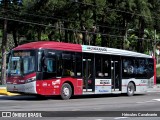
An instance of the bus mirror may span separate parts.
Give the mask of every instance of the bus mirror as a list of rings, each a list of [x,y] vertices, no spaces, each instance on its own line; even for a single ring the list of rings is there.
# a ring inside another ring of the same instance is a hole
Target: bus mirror
[[[23,70],[24,72],[23,60],[24,59],[20,58],[20,73],[23,77],[24,73]]]
[[[45,64],[43,67],[44,72],[47,72],[47,66]]]
[[[47,70],[47,66],[45,62],[46,60],[44,56],[43,55],[41,63],[42,65],[43,71],[46,72]]]
[[[9,63],[9,59],[11,54],[10,51],[7,55],[6,63]]]
[[[41,67],[45,73],[46,71],[47,73],[47,59],[44,53],[44,50],[41,55]]]
[[[38,71],[41,72],[42,70],[42,66],[44,65],[44,61],[45,57],[44,56],[44,52],[43,51],[39,51],[38,54]]]

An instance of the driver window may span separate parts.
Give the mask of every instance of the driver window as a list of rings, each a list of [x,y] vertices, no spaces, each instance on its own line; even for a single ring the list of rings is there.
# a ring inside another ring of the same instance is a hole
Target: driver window
[[[51,58],[46,58],[44,62],[45,64],[43,70],[44,71],[49,72],[47,73],[52,73],[56,71],[55,67],[56,68],[55,60]]]

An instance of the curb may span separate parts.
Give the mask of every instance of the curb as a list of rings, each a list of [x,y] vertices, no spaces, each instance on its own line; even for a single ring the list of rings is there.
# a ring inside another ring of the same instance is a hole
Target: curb
[[[19,95],[21,94],[10,93],[12,92],[7,92],[6,87],[0,87],[0,95],[13,96]]]

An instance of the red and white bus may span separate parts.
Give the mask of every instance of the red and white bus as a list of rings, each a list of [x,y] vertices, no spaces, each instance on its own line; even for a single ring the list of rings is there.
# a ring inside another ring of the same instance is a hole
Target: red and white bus
[[[74,44],[58,42],[46,41],[42,41],[38,42],[34,42],[21,45],[11,50],[8,65],[7,87],[7,91],[12,92],[26,94],[31,94],[49,96],[54,95],[52,96],[60,95],[64,99],[69,99],[73,95],[96,94],[127,93],[129,97],[135,94],[133,93],[145,93],[147,90],[149,81],[153,81],[155,84],[155,61],[151,56],[135,52],[124,50],[112,48],[93,46]]]

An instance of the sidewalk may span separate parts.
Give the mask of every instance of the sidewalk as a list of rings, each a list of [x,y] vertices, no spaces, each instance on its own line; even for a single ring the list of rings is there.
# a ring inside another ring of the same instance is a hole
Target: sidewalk
[[[160,94],[160,84],[156,84],[158,85],[154,85],[152,88],[148,88],[148,91],[146,92],[159,92]]]
[[[0,95],[4,95],[11,96],[20,95],[18,94],[7,92],[6,87],[5,85],[0,85]]]

